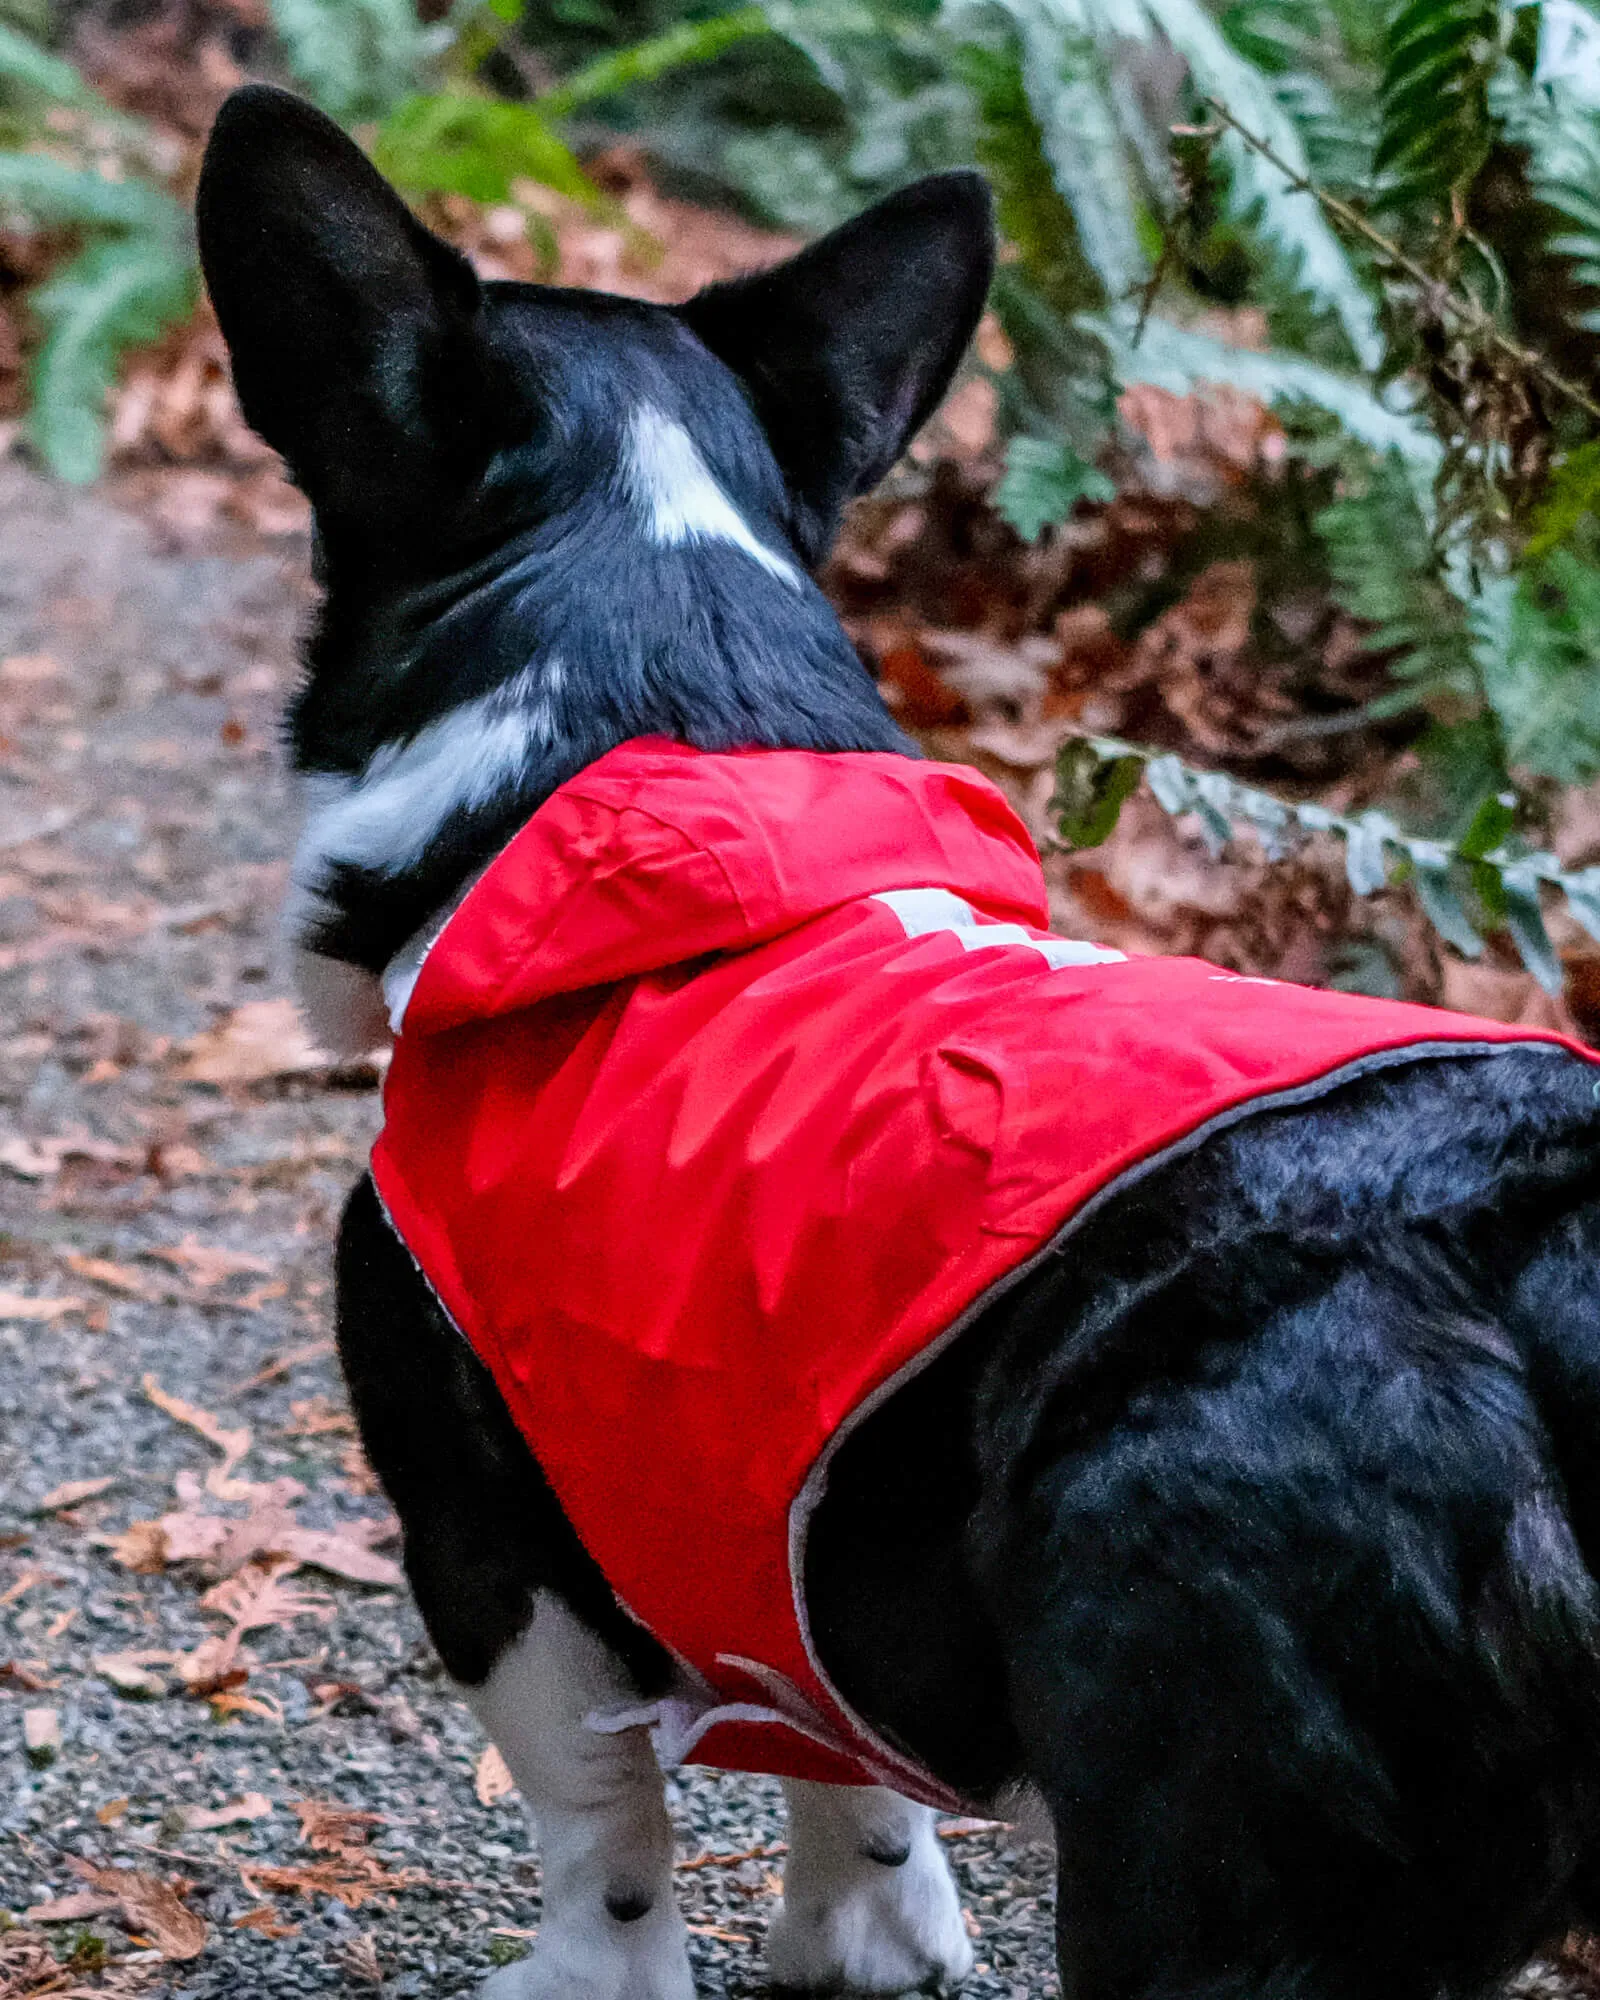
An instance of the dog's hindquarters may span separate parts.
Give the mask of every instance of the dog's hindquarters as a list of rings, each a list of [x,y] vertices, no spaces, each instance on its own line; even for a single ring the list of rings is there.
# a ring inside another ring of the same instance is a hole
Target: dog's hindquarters
[[[1582,1859],[1600,1808],[1600,1674],[1596,1590],[1566,1511],[1565,1491],[1518,1334],[1454,1285],[1422,1236],[1403,1232],[1248,1330],[1206,1320],[1205,1290],[1148,1301],[1154,1351],[1172,1340],[1172,1318],[1192,1314],[1184,1364],[1132,1393],[1115,1422],[1085,1436],[1074,1413],[1037,1406],[1004,1504],[989,1508],[979,1527],[1026,1759],[1059,1830],[1063,1982],[1099,2000],[1289,1992],[1327,2000],[1465,1993],[1510,1970],[1582,1903]]]

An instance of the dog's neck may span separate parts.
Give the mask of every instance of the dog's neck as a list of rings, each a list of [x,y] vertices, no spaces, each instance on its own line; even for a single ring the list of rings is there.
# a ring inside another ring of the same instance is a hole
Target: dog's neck
[[[346,587],[340,550],[326,552],[327,604],[309,652],[311,675],[289,718],[295,760],[306,781],[308,816],[294,866],[287,928],[300,956],[302,991],[319,1037],[343,1054],[373,1046],[387,1015],[377,982],[393,962],[408,963],[496,852],[558,786],[621,741],[662,734],[711,751],[750,746],[915,752],[891,719],[826,600],[789,551],[738,514],[684,429],[646,406],[631,416],[618,493],[603,488],[551,522],[505,542],[478,564],[381,598]]]

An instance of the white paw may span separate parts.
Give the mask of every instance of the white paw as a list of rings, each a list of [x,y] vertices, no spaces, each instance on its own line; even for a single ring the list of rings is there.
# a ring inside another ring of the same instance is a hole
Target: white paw
[[[910,1857],[897,1868],[866,1860],[847,1882],[786,1884],[785,1898],[769,1932],[768,1974],[774,1986],[812,1993],[902,1994],[911,1991],[936,1992],[960,1985],[974,1962],[955,1886],[945,1858],[930,1838],[915,1841]]]
[[[683,1924],[674,1911],[669,1919],[624,1926],[602,1917],[594,1926],[544,1927],[529,1956],[490,1975],[479,1989],[480,2000],[694,2000],[694,1986],[687,1959]]]

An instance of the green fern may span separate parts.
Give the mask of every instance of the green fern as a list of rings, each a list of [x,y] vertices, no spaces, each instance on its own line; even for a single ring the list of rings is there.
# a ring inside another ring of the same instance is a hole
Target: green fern
[[[1163,809],[1175,818],[1192,816],[1217,857],[1244,832],[1254,837],[1270,861],[1294,854],[1312,836],[1332,836],[1343,844],[1347,880],[1354,895],[1367,897],[1391,886],[1411,886],[1425,915],[1448,945],[1470,959],[1482,951],[1480,930],[1505,925],[1527,968],[1547,991],[1560,993],[1564,973],[1545,926],[1542,895],[1559,896],[1588,935],[1600,942],[1600,867],[1565,870],[1553,854],[1526,846],[1515,833],[1517,815],[1511,798],[1489,797],[1458,839],[1447,842],[1411,834],[1380,810],[1345,815],[1314,802],[1290,803],[1216,771],[1202,770],[1172,755],[1116,739],[1073,736],[1058,753],[1053,809],[1060,838],[1069,847],[1096,846],[1111,836],[1123,805],[1142,779]]]
[[[1458,712],[1476,710],[1480,698],[1469,651],[1467,614],[1445,579],[1414,484],[1404,467],[1392,456],[1369,462],[1364,473],[1347,460],[1345,478],[1349,490],[1314,517],[1313,527],[1327,559],[1336,602],[1367,627],[1366,648],[1391,654],[1391,674],[1399,685],[1396,695],[1377,704],[1381,711],[1447,701]]]
[[[1502,11],[1496,0],[1402,0],[1393,15],[1386,40],[1381,98],[1381,129],[1373,165],[1386,179],[1385,200],[1396,209],[1461,199],[1487,155],[1492,135],[1487,86],[1503,54]]]
[[[80,483],[96,477],[103,463],[106,401],[120,354],[129,346],[153,339],[192,309],[197,290],[195,260],[187,215],[164,191],[136,179],[106,180],[101,174],[40,154],[0,153],[0,208],[32,224],[77,231],[88,239],[78,253],[31,295],[32,311],[46,333],[31,365],[29,434],[47,462],[63,478]]]
[[[381,117],[419,88],[427,58],[441,49],[444,39],[421,26],[412,0],[271,0],[273,21],[295,78],[326,113],[346,123]]]

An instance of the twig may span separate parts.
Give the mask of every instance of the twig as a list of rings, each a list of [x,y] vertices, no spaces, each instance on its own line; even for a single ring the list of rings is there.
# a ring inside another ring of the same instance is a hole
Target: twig
[[[788,1854],[787,1841],[776,1841],[763,1846],[758,1846],[745,1851],[719,1852],[706,1851],[675,1863],[676,1872],[695,1872],[712,1868],[734,1867],[748,1861],[773,1859]]]
[[[1368,243],[1392,264],[1419,283],[1441,307],[1447,308],[1498,351],[1600,423],[1600,405],[1576,384],[1556,370],[1543,356],[1504,335],[1481,305],[1454,292],[1351,205],[1321,188],[1285,161],[1270,144],[1244,126],[1219,99],[1208,96],[1203,100],[1246,144],[1280,172],[1293,190],[1310,195],[1330,218]]]

